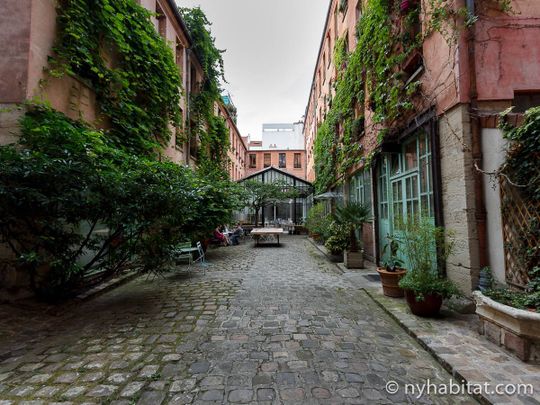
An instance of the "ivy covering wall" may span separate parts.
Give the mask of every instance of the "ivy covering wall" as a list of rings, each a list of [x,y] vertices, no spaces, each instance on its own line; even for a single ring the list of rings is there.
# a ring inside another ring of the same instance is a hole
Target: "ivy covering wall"
[[[214,116],[214,107],[216,103],[222,103],[220,82],[225,80],[222,54],[224,51],[218,49],[215,45],[215,40],[210,31],[210,23],[202,10],[197,8],[179,8],[193,41],[193,50],[201,65],[204,73],[204,78],[195,91],[190,94],[190,118],[192,122],[190,126],[190,136],[192,142],[200,142],[197,159],[199,170],[205,174],[221,178],[228,177],[227,166],[228,162],[227,153],[229,146],[229,132],[223,117]]]
[[[420,37],[408,38],[409,46],[404,50],[399,48],[405,37],[396,27],[392,18],[393,0],[369,0],[357,25],[358,44],[352,53],[348,54],[345,37],[336,41],[334,52],[334,64],[339,71],[334,86],[335,94],[331,101],[331,105],[324,120],[318,129],[314,145],[316,180],[316,188],[320,193],[339,181],[350,168],[367,158],[359,140],[364,131],[364,114],[366,105],[373,113],[371,118],[374,124],[389,126],[413,107],[410,98],[418,89],[419,84],[416,80],[406,84],[402,73],[398,67],[421,44]],[[405,27],[413,23],[413,17],[405,20]],[[380,131],[379,138],[383,137],[386,131]],[[411,10],[412,17],[416,10]]]
[[[170,126],[177,127],[181,119],[179,106],[181,87],[181,80],[172,50],[157,32],[151,20],[152,14],[132,0],[60,0],[58,8],[58,35],[51,60],[50,73],[57,76],[67,73],[76,75],[86,81],[95,92],[101,112],[111,124],[108,134],[118,146],[139,154],[151,154],[167,143],[170,137]]]

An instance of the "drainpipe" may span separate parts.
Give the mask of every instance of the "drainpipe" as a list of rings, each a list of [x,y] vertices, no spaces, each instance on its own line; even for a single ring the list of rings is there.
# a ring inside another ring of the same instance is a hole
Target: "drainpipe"
[[[476,79],[477,75],[475,56],[475,29],[473,25],[467,30],[468,38],[468,59],[470,78],[470,100],[469,113],[471,124],[472,158],[477,167],[483,167],[482,160],[482,144],[481,129],[479,117],[477,85]],[[481,268],[489,264],[487,253],[487,233],[486,214],[484,196],[484,183],[483,174],[473,168],[475,204],[475,218],[478,237],[478,249],[479,267]],[[466,0],[466,5],[469,15],[475,15],[475,0]],[[476,269],[475,277],[479,277],[479,269]],[[477,286],[473,284],[472,286],[473,290]]]
[[[186,126],[187,142],[184,148],[188,148],[184,150],[185,156],[185,162],[187,166],[189,166],[190,160],[190,144],[191,140],[190,125],[190,106],[191,84],[191,50],[188,48],[186,48],[186,102],[186,116],[185,118],[186,122]]]

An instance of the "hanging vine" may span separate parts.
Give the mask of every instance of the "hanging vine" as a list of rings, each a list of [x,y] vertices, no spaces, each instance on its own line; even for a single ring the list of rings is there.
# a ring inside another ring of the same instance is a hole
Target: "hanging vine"
[[[204,74],[202,81],[199,85],[197,91],[192,93],[189,100],[191,116],[194,125],[190,127],[191,131],[190,136],[193,142],[200,142],[197,156],[199,169],[202,173],[221,178],[227,177],[227,167],[228,161],[227,152],[229,145],[229,133],[224,118],[214,116],[214,107],[216,103],[222,103],[220,80],[225,81],[222,55],[224,51],[218,49],[215,45],[215,40],[210,31],[210,23],[202,10],[197,6],[196,8],[179,8],[193,41],[193,49],[202,67]]]
[[[335,93],[323,122],[318,129],[314,145],[316,180],[317,191],[323,191],[340,182],[351,169],[361,163],[370,164],[374,151],[367,155],[359,140],[366,131],[364,113],[369,108],[371,129],[376,132],[379,145],[391,129],[395,129],[415,108],[413,101],[420,93],[420,80],[410,80],[402,67],[422,46],[423,41],[435,32],[439,32],[449,45],[455,44],[458,37],[459,20],[466,22],[467,12],[466,8],[455,10],[449,0],[435,0],[411,1],[405,13],[399,14],[401,2],[396,0],[369,0],[357,25],[357,46],[351,53],[347,54],[345,37],[337,41],[334,50],[334,65],[338,70],[335,86]]]
[[[57,9],[58,35],[50,65],[49,73],[53,76],[70,74],[86,80],[95,92],[101,113],[108,119],[110,126],[108,133],[118,146],[139,154],[151,154],[167,143],[170,137],[170,126],[178,126],[181,119],[179,106],[181,83],[179,72],[171,49],[156,31],[151,20],[152,14],[132,0],[60,0]]]

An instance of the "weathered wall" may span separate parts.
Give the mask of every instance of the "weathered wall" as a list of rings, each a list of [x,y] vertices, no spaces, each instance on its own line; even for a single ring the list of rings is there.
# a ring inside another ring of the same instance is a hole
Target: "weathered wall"
[[[475,215],[475,201],[474,197],[475,187],[473,173],[473,163],[471,149],[471,137],[470,122],[467,105],[459,105],[439,118],[439,135],[440,143],[443,211],[444,225],[446,229],[455,233],[456,243],[455,252],[449,259],[447,263],[447,277],[457,283],[463,293],[470,294],[476,288],[479,269],[478,246],[478,239]]]
[[[30,39],[30,25],[32,0],[2,0],[2,11],[0,14],[0,31],[2,38],[0,42],[0,53],[2,56],[0,59],[0,103],[2,104],[22,102],[26,98],[28,71]]]
[[[527,90],[533,90],[540,91],[540,1],[522,0],[513,0],[511,4],[516,13],[505,14],[499,11],[487,2],[478,11],[480,17],[475,25],[476,47],[475,60],[477,68],[477,87],[479,100],[510,100],[514,98],[514,91]]]
[[[484,183],[484,187],[485,205],[487,217],[488,261],[493,274],[497,282],[505,283],[505,273],[504,244],[503,240],[501,208],[500,191],[498,180],[492,179],[492,181],[486,176]],[[498,129],[482,129],[481,135],[482,139],[483,170],[490,172],[496,171],[501,166],[505,159],[505,144],[502,131]]]

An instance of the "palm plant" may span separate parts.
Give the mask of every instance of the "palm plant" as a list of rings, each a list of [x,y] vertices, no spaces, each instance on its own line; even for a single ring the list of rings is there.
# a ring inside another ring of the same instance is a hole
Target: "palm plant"
[[[365,204],[354,202],[350,202],[345,206],[337,207],[334,215],[337,223],[348,228],[350,237],[350,252],[359,252],[359,242],[356,235],[358,230],[361,236],[362,230],[364,224],[372,220],[369,206]]]

